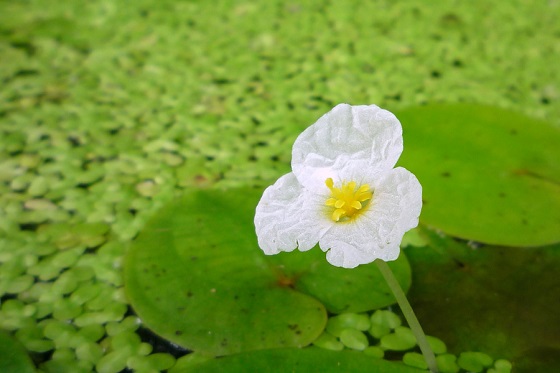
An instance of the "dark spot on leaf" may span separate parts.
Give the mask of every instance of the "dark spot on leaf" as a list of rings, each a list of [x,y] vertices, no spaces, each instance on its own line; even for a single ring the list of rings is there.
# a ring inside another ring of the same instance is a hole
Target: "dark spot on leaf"
[[[21,231],[36,231],[39,225],[40,224],[34,223],[23,223],[19,225]]]
[[[179,336],[183,334],[183,332],[179,330],[177,330],[174,332],[176,333],[174,334]]]
[[[228,84],[232,82],[233,81],[226,78],[215,78],[214,80],[213,78],[213,83],[217,84],[218,85],[223,85]]]
[[[506,196],[507,195],[503,192],[500,192],[499,195],[500,198],[505,198]]]
[[[463,66],[463,64],[461,60],[455,59],[454,61],[453,59],[452,66],[459,68]]]
[[[450,172],[446,171],[447,172],[443,172],[441,175],[442,177],[446,177],[446,178],[451,176]]]
[[[466,265],[462,262],[458,260],[454,259],[456,260],[454,260],[458,268],[459,267],[461,269],[465,268]]]
[[[10,43],[11,46],[15,48],[23,50],[26,54],[30,56],[34,55],[36,51],[36,47],[32,44],[28,42],[22,41],[23,42],[15,41]],[[35,75],[39,73],[35,70],[21,70],[17,72],[19,73],[20,71],[24,72],[27,75]]]
[[[510,134],[513,135],[517,135],[518,134],[517,130],[513,129],[511,131],[510,129]]]
[[[39,71],[32,69],[23,69],[19,70],[12,76],[17,77],[23,77],[39,75]]]
[[[281,287],[286,287],[293,288],[295,284],[295,278],[290,277],[283,274],[281,274],[278,278],[277,284]]]
[[[77,147],[81,145],[81,142],[79,138],[74,136],[68,136],[67,139],[70,143],[72,147]]]
[[[402,96],[401,95],[400,93],[396,93],[398,94],[390,95],[386,95],[385,98],[390,100],[401,101]]]
[[[194,178],[197,183],[202,183],[207,181],[208,180],[205,176],[201,175],[196,175],[195,178]]]
[[[461,19],[457,14],[453,13],[445,13],[440,19],[440,24],[444,27],[454,27],[458,26],[462,24],[462,20]]]

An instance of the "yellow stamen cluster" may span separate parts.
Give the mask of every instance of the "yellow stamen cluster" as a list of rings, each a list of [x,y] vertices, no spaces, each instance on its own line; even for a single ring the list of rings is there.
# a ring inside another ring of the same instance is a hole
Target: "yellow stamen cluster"
[[[357,183],[353,181],[347,183],[343,182],[341,188],[335,188],[334,183],[332,178],[328,178],[325,182],[331,193],[331,197],[327,199],[325,203],[327,206],[334,207],[334,210],[331,217],[334,222],[346,221],[352,218],[357,214],[363,211],[373,196],[373,194],[370,190],[369,185],[365,184],[356,189]]]

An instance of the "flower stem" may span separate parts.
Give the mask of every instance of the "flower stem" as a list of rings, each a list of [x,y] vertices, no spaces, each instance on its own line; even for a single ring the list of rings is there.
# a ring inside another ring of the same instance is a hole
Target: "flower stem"
[[[408,324],[416,338],[417,342],[429,368],[432,373],[438,373],[437,365],[434,354],[426,339],[426,337],[418,320],[410,304],[407,299],[405,294],[390,268],[385,261],[378,259],[374,261],[383,275],[387,283],[394,295]]]

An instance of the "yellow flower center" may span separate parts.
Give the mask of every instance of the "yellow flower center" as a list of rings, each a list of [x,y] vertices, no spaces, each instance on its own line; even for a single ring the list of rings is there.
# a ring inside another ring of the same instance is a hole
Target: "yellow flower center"
[[[365,184],[358,187],[355,181],[347,182],[349,183],[343,182],[341,187],[339,188],[334,187],[334,183],[332,178],[328,178],[325,182],[331,192],[331,196],[326,200],[325,205],[334,208],[331,217],[333,221],[338,222],[348,221],[358,215],[365,210],[373,196],[373,194],[370,189],[369,185]]]

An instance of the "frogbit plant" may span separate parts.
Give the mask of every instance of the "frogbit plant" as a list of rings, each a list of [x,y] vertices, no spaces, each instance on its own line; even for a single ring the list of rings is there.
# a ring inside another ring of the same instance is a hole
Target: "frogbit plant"
[[[402,126],[393,114],[374,105],[353,106],[346,104],[339,104],[300,134],[294,143],[292,153],[291,172],[279,178],[274,185],[267,188],[257,206],[254,222],[260,248],[268,255],[276,254],[282,251],[308,251],[317,244],[326,254],[327,261],[336,267],[353,268],[361,264],[375,262],[392,290],[415,336],[431,371],[437,372],[434,355],[427,342],[424,334],[400,286],[386,262],[398,259],[402,239],[405,232],[417,226],[422,204],[422,188],[416,177],[403,167],[394,167],[403,149]]]

